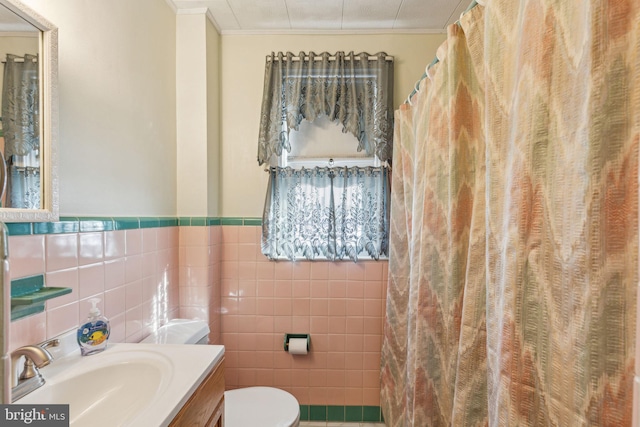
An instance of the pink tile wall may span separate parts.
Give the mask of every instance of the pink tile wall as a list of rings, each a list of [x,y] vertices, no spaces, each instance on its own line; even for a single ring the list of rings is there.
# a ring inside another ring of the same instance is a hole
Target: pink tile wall
[[[217,226],[212,227],[198,226],[180,227],[179,248],[179,269],[180,317],[208,321],[210,329],[209,340],[210,344],[221,344],[220,298],[220,265],[221,243],[221,228]]]
[[[43,341],[75,327],[84,319],[89,307],[87,299],[96,296],[103,300],[100,306],[112,322],[112,342],[137,342],[169,319],[178,317],[207,319],[211,329],[210,343],[226,345],[226,380],[228,388],[256,385],[280,387],[293,393],[301,404],[379,406],[379,370],[387,270],[387,262],[270,262],[260,252],[260,227],[240,226],[172,227],[103,232],[10,237],[11,277],[16,278],[45,273],[47,285],[72,287],[72,293],[47,302],[46,312],[11,322],[11,348]],[[286,332],[311,334],[311,353],[306,356],[293,356],[283,351],[283,339]]]
[[[11,350],[24,345],[41,342],[76,327],[84,320],[91,305],[86,300],[97,296],[102,300],[99,306],[111,321],[111,342],[137,342],[168,320],[178,316],[178,227],[162,227],[156,228],[100,232],[21,236],[9,237],[10,273],[12,279],[44,274],[46,286],[71,287],[71,293],[47,302],[45,312],[18,320],[11,324]]]
[[[301,404],[328,405],[364,405],[379,406],[379,372],[386,290],[387,262],[362,261],[355,264],[351,262],[269,262],[260,252],[260,227],[238,226],[223,226],[220,273],[222,290],[221,310],[222,314],[222,342],[226,347],[226,383],[228,388],[258,385],[279,387],[293,393]],[[283,351],[283,338],[286,333],[311,333],[311,352],[305,356],[293,356]]]

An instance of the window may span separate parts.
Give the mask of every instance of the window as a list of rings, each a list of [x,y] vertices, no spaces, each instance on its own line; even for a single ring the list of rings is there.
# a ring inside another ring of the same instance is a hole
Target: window
[[[296,58],[290,53],[267,57],[258,154],[259,165],[268,162],[270,176],[263,218],[262,252],[271,259],[326,259],[335,260],[386,257],[388,253],[389,193],[389,173],[386,163],[391,160],[393,63],[386,54],[369,55],[338,52],[334,55],[301,54]],[[335,122],[341,122],[343,135],[325,136],[335,130]]]

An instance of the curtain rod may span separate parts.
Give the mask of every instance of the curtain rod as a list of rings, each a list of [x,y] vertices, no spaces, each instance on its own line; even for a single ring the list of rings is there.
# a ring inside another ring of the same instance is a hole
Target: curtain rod
[[[411,98],[417,93],[419,89],[419,85],[424,78],[428,77],[428,70],[439,62],[437,55],[431,62],[431,63],[426,66],[425,72],[416,82],[412,91],[409,95],[404,103],[411,103]],[[461,15],[461,17],[463,16],[479,4],[477,0],[473,0],[467,8]],[[459,19],[455,21],[455,25],[460,25],[460,21]]]
[[[15,59],[14,63],[15,62],[23,62],[25,61],[25,57],[23,56],[14,55]],[[35,57],[34,58],[32,61],[33,62],[37,62],[38,56],[36,55],[31,55]],[[5,63],[7,62],[6,59],[1,61],[0,61],[1,63]]]
[[[24,58],[18,58],[12,62],[19,63],[23,63],[25,62]],[[2,60],[1,63],[6,64],[7,62],[6,60]],[[37,59],[35,59],[30,62],[36,62],[37,64]]]
[[[292,58],[294,61],[298,61],[311,58],[311,55],[305,55],[302,57],[299,55],[293,55]],[[394,62],[394,57],[389,55],[385,55],[385,60],[390,62]],[[313,55],[314,60],[321,59],[323,58],[322,54],[318,55]],[[366,58],[369,60],[375,60],[379,57],[370,55]],[[335,55],[331,55],[327,58],[330,60],[336,60],[337,58]],[[265,60],[269,61],[273,60],[272,55],[267,55]],[[344,60],[351,60],[350,56],[345,55]],[[362,58],[356,56],[352,59],[356,60],[360,60]],[[280,59],[276,58],[274,59],[277,61]]]
[[[279,168],[284,169],[301,170],[303,169],[308,170],[312,170],[317,168],[322,169],[336,170],[341,169],[363,168],[384,169],[391,171],[393,167],[386,161],[378,166],[369,165],[371,166],[308,166],[310,167],[303,166],[299,169],[288,166],[283,167],[281,166],[269,166],[264,168],[263,171],[269,173]]]

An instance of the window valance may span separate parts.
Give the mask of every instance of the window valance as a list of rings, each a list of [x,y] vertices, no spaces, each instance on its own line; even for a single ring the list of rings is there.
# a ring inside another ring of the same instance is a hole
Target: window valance
[[[332,55],[326,52],[320,54],[300,52],[297,56],[290,52],[284,53],[267,55],[258,147],[258,163],[262,164],[269,161],[273,155],[280,156],[284,150],[290,151],[289,136],[290,129],[297,129],[304,118],[310,121],[321,115],[327,115],[330,120],[341,122],[344,132],[351,132],[359,140],[358,151],[364,150],[369,155],[377,155],[381,161],[391,160],[392,151],[393,121],[393,59],[383,52],[375,54],[338,52]]]

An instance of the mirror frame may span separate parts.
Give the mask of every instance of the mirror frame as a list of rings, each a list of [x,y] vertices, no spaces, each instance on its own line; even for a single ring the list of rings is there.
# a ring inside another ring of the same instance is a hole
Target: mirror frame
[[[9,222],[38,222],[57,221],[59,216],[58,171],[57,167],[58,161],[57,143],[58,135],[58,28],[29,7],[17,0],[0,0],[0,4],[4,6],[41,31],[40,46],[40,98],[41,124],[41,174],[42,204],[41,209],[0,208],[0,221]]]

